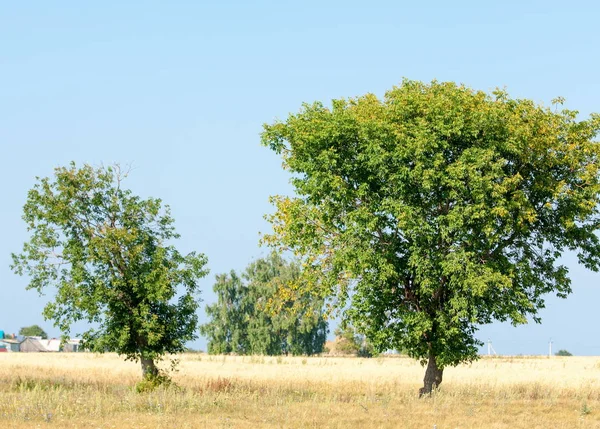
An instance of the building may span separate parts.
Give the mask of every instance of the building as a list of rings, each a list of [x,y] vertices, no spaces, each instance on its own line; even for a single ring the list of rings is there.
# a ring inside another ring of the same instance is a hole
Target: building
[[[0,339],[0,352],[2,352],[2,348],[4,348],[6,352],[19,352],[20,350],[20,345],[21,341],[14,339]]]
[[[44,345],[39,341],[45,341],[38,337],[26,337],[20,344],[20,352],[46,352],[48,351]]]
[[[79,352],[83,351],[83,348],[81,348],[81,339],[71,339],[68,341],[63,346],[62,351],[65,352]]]
[[[69,340],[61,346],[61,339],[57,338],[47,339],[42,339],[39,337],[26,337],[20,344],[20,352],[76,352],[83,351],[80,346],[81,340],[79,339],[71,339]]]
[[[60,348],[61,340],[56,338],[51,338],[53,339],[42,339],[38,340],[38,341],[47,352],[57,352],[61,351]]]

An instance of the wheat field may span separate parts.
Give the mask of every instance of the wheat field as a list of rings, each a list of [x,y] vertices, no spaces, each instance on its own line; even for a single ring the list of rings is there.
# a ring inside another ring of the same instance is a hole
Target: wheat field
[[[0,425],[12,428],[341,428],[600,428],[600,357],[506,357],[484,358],[472,364],[446,369],[442,386],[432,397],[419,399],[417,393],[425,370],[413,360],[401,357],[359,358],[303,357],[241,357],[188,354],[177,356],[180,361],[179,369],[173,376],[176,386],[139,394],[135,388],[141,373],[138,363],[126,362],[114,354],[45,354],[8,353],[0,355]]]

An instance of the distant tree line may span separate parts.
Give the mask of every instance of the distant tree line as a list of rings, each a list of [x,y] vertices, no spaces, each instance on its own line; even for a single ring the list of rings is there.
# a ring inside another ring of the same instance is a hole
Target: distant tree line
[[[289,262],[276,252],[252,262],[241,275],[232,270],[229,274],[218,274],[213,289],[217,296],[217,302],[205,308],[210,321],[201,327],[201,333],[208,338],[208,352],[212,354],[226,354],[230,353],[244,355],[256,354],[265,355],[311,355],[322,352],[328,330],[323,311],[323,300],[308,294],[297,296],[292,299],[283,296],[284,286],[288,287],[296,282],[300,281],[301,267],[297,262]]]

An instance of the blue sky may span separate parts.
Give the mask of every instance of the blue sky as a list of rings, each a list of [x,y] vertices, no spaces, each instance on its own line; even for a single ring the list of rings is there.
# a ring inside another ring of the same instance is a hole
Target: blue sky
[[[0,330],[16,331],[22,326],[38,323],[54,336],[60,333],[40,316],[46,299],[24,289],[28,279],[15,276],[9,269],[10,252],[19,251],[27,236],[20,212],[36,176],[51,176],[54,167],[73,161],[95,165],[117,162],[135,167],[127,183],[136,194],[160,197],[171,206],[181,238],[179,245],[183,251],[198,250],[208,255],[211,274],[203,282],[205,304],[215,299],[211,289],[215,274],[234,269],[239,270],[268,251],[258,248],[258,232],[270,229],[261,216],[271,210],[268,195],[292,192],[279,159],[258,143],[262,124],[298,111],[301,103],[373,93],[380,95],[403,79],[455,81],[486,91],[505,86],[511,95],[547,104],[556,96],[566,97],[568,108],[579,110],[583,118],[600,109],[598,3],[593,1],[413,2],[391,1],[313,1],[295,2],[269,1],[151,1],[56,2],[32,1],[3,3],[0,9],[0,188],[2,196],[0,255]],[[515,328],[501,324],[483,327],[477,336],[486,342],[489,337],[500,354],[546,354],[550,337],[555,349],[564,348],[576,354],[600,355],[599,274],[587,272],[569,255],[564,259],[572,273],[574,292],[567,300],[548,298],[541,325],[532,324]],[[193,346],[206,348],[202,338]]]

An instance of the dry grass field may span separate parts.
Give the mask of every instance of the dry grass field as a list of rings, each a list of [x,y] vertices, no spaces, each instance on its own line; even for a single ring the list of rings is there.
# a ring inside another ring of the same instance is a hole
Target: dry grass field
[[[417,394],[425,370],[412,360],[396,357],[366,359],[350,358],[324,358],[229,357],[192,354],[181,356],[179,370],[174,376],[178,388],[161,388],[151,393],[137,393],[134,386],[141,376],[138,364],[123,361],[115,355],[7,353],[0,355],[0,425],[4,428],[277,428],[526,428],[600,428],[600,357],[536,358],[484,358],[474,364],[446,369],[441,389],[430,398],[418,399]]]

